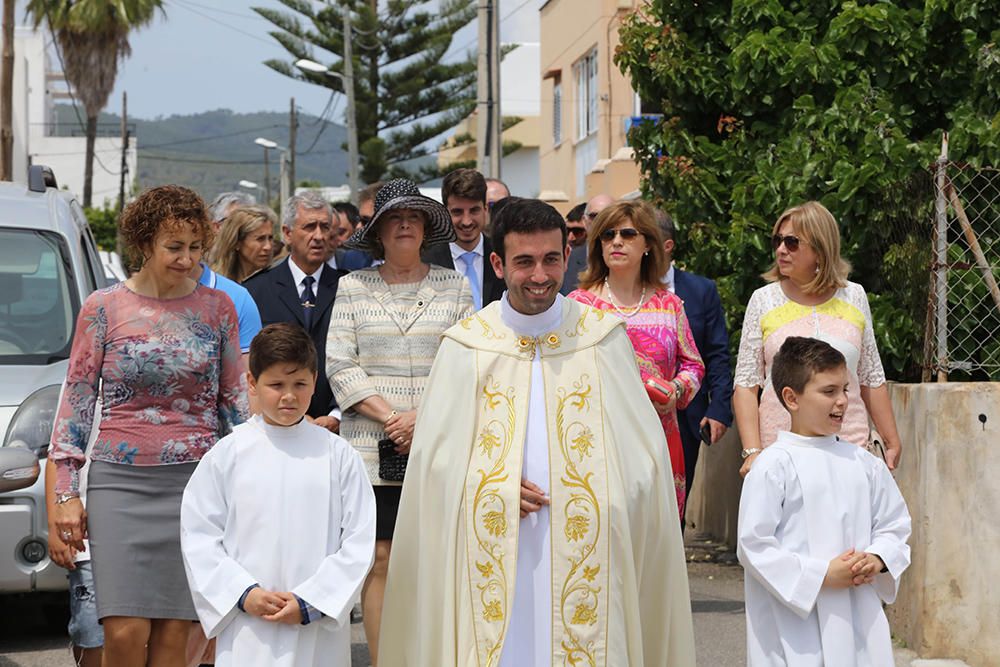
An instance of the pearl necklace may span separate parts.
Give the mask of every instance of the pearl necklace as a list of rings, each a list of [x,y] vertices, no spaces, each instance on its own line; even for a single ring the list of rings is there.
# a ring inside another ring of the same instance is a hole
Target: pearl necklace
[[[636,314],[641,308],[645,301],[646,291],[646,287],[644,284],[638,303],[632,307],[624,309],[617,304],[614,296],[610,288],[607,277],[604,280],[604,285],[608,295],[610,303],[617,312],[625,318],[628,318]]]

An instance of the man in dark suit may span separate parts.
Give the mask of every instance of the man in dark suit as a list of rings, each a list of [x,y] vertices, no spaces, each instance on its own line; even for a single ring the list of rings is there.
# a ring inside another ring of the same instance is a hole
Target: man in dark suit
[[[325,351],[331,312],[341,272],[326,264],[333,221],[331,206],[316,192],[305,192],[289,198],[284,206],[282,220],[282,234],[289,251],[289,258],[256,274],[243,283],[258,306],[263,326],[278,322],[298,323],[307,330],[317,349],[317,377],[316,388],[307,414],[318,424],[335,432],[339,429],[339,412],[325,370]]]
[[[469,279],[475,305],[477,310],[501,298],[505,287],[503,280],[496,276],[489,259],[493,250],[491,240],[483,233],[487,217],[486,198],[487,190],[486,179],[477,170],[464,168],[454,170],[445,176],[442,185],[442,200],[450,214],[457,238],[455,242],[431,246],[424,252],[424,261],[446,268],[457,270]]]
[[[686,409],[677,412],[684,453],[687,490],[691,489],[702,437],[700,433],[703,428],[708,427],[709,445],[718,441],[732,423],[733,416],[731,404],[733,385],[730,368],[729,341],[720,297],[714,281],[702,276],[677,269],[672,264],[663,282],[684,301],[684,308],[695,343],[705,364],[706,372],[699,392]],[[675,231],[670,215],[658,210],[657,220],[664,238],[664,247],[668,261],[672,260],[675,247]]]

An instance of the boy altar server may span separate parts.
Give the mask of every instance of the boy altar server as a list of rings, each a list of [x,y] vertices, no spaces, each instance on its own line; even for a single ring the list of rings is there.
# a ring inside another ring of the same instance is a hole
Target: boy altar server
[[[375,530],[375,500],[361,459],[348,442],[305,419],[316,380],[315,347],[306,332],[296,325],[275,324],[265,327],[252,341],[249,357],[249,388],[261,412],[222,440],[201,460],[185,491],[181,511],[181,544],[189,583],[199,617],[209,638],[218,636],[216,666],[262,666],[350,665],[349,613],[373,560]]]
[[[827,667],[882,667],[894,665],[889,627],[881,604],[894,602],[901,574],[909,564],[910,517],[902,497],[885,464],[864,449],[838,438],[847,404],[848,371],[842,354],[826,343],[812,338],[790,337],[774,358],[772,384],[781,402],[791,414],[791,432],[781,432],[776,442],[763,451],[745,481],[740,502],[738,556],[746,571],[745,581],[748,658],[750,666]]]

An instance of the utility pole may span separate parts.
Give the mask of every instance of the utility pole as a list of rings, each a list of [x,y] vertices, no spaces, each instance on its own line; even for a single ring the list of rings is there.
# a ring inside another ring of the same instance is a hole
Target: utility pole
[[[358,205],[359,185],[359,159],[358,136],[356,122],[355,89],[352,43],[352,16],[350,8],[344,8],[344,70],[343,79],[347,100],[346,116],[348,141],[350,202]]]
[[[264,181],[265,191],[265,201],[263,205],[270,206],[271,198],[269,171],[269,148],[265,147],[264,152],[264,167],[265,177]]]
[[[120,127],[122,145],[118,210],[120,215],[124,207],[124,202],[126,186],[126,182],[128,174],[128,164],[127,157],[129,146],[129,133],[127,125],[127,93],[123,91],[122,98],[121,129]]]
[[[3,34],[2,59],[0,66],[0,110],[0,181],[13,181],[13,145],[14,141],[12,124],[14,51],[14,28],[15,0],[3,0],[2,30]]]
[[[478,13],[479,45],[477,87],[477,161],[480,172],[487,177],[500,178],[500,159],[502,155],[501,133],[502,129],[500,101],[500,83],[499,0],[479,0]]]
[[[288,153],[289,151],[288,178],[290,185],[291,192],[288,194],[294,194],[295,183],[296,155],[296,140],[298,120],[294,96],[290,101],[289,140]]]

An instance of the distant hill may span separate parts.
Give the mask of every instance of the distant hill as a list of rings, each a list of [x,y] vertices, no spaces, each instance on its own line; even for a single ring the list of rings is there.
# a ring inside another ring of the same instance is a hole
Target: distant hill
[[[166,183],[175,183],[190,187],[209,200],[220,192],[237,189],[237,183],[243,179],[264,185],[264,149],[254,144],[254,138],[265,137],[283,146],[288,146],[288,114],[268,112],[239,114],[221,109],[192,115],[163,117],[155,119],[129,119],[135,124],[138,150],[138,172],[133,179],[139,189]],[[325,185],[347,184],[348,159],[343,146],[346,142],[346,129],[338,124],[320,122],[320,118],[300,113],[297,142],[296,181],[315,181]],[[278,154],[272,150],[270,167],[272,198],[278,197]],[[76,122],[72,106],[61,105],[55,108],[60,124]],[[118,115],[102,113],[98,123],[121,123]]]

